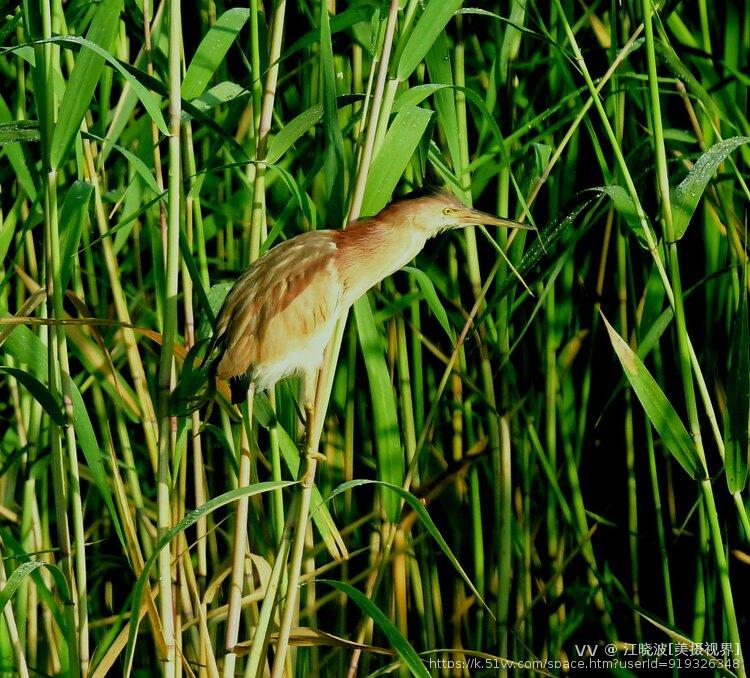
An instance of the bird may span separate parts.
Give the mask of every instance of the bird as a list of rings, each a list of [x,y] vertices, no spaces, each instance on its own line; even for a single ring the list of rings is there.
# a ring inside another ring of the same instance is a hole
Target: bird
[[[344,229],[324,229],[305,232],[276,245],[251,264],[230,288],[216,318],[213,337],[205,356],[210,365],[209,389],[218,380],[228,380],[233,403],[242,402],[251,386],[256,390],[269,390],[283,378],[303,374],[308,385],[312,382],[323,361],[324,352],[338,321],[358,299],[370,289],[414,259],[430,239],[442,232],[471,225],[488,225],[527,229],[531,227],[470,208],[443,188],[415,191],[389,204],[374,216],[353,221]]]

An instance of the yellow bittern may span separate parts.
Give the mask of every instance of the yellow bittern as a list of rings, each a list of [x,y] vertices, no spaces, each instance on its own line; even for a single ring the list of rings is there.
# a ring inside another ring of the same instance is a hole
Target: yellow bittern
[[[446,230],[472,225],[492,225],[528,229],[520,223],[471,209],[443,189],[411,194],[387,206],[375,216],[356,221],[343,230],[320,230],[303,233],[270,249],[245,271],[230,290],[217,317],[209,355],[212,362],[211,379],[230,380],[233,403],[242,400],[251,384],[258,390],[269,389],[282,379],[295,374],[304,374],[309,384],[321,365],[325,348],[333,333],[336,322],[354,302],[375,285],[408,263],[423,249],[427,240]]]
[[[443,190],[408,196],[388,206],[373,217],[354,222],[343,230],[319,230],[301,234],[272,248],[249,267],[230,289],[216,319],[213,338],[205,358],[208,362],[208,400],[214,393],[217,380],[230,380],[233,403],[243,400],[250,391],[269,389],[286,376],[302,373],[305,378],[306,463],[302,472],[295,539],[291,551],[291,567],[281,629],[290,629],[296,605],[297,586],[317,461],[326,459],[318,452],[313,420],[314,382],[338,319],[368,290],[412,260],[424,247],[427,240],[445,230],[470,225],[494,225],[524,228],[521,224],[473,210]],[[244,567],[246,504],[238,504],[231,597],[229,602],[226,645],[230,653],[237,640]],[[279,635],[274,676],[281,674],[288,636]],[[249,456],[241,456],[238,482],[247,485],[250,475]],[[191,373],[191,361],[186,359],[184,372]]]

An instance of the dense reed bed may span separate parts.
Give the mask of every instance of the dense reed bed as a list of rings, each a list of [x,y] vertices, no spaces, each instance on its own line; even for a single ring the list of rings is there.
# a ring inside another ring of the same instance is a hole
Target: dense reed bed
[[[750,345],[747,266],[750,2],[664,1],[413,0],[200,2],[4,0],[0,3],[0,541],[0,675],[277,676],[562,674],[601,665],[617,675],[643,675],[633,662],[661,656],[675,675],[695,661],[709,674],[745,676],[741,645],[748,640]],[[417,260],[364,297],[338,328],[319,379],[314,438],[325,457],[307,494],[301,484],[299,384],[291,379],[236,410],[221,392],[213,408],[187,412],[190,379],[228,285],[272,245],[309,229],[342,227],[350,220],[375,214],[393,198],[426,184],[443,184],[467,203],[537,226],[538,232],[470,229],[432,240]]]

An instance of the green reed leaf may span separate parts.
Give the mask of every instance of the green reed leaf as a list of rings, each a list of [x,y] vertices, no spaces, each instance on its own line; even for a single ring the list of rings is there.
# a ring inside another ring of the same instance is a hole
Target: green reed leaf
[[[433,44],[439,37],[455,12],[462,5],[462,0],[431,0],[427,5],[412,32],[409,36],[403,50],[398,50],[401,55],[396,71],[396,77],[403,82],[409,77],[425,57]]]
[[[266,160],[270,164],[276,163],[303,135],[323,119],[323,105],[316,105],[301,113],[281,128],[281,130],[270,141]]]
[[[93,187],[89,182],[75,181],[68,190],[61,209],[59,222],[61,233],[61,274],[60,283],[62,290],[66,290],[76,261],[75,256],[77,252],[90,198],[93,192]]]
[[[371,166],[362,207],[362,216],[374,215],[386,205],[412,157],[433,115],[432,111],[418,107],[404,107],[389,127],[382,145]]]
[[[353,305],[358,335],[367,372],[372,410],[373,435],[377,460],[377,478],[384,483],[400,486],[404,478],[404,454],[401,441],[396,399],[389,372],[385,353],[377,327],[374,320],[369,298],[365,295]],[[385,512],[390,522],[397,522],[400,510],[400,503],[397,498],[391,494],[385,494],[382,499]]]
[[[57,588],[58,593],[64,604],[72,604],[72,602],[66,578],[62,571],[59,567],[40,561],[27,561],[22,563],[14,570],[0,593],[0,611],[3,611],[16,591],[23,582],[25,578],[31,575],[40,568],[44,567],[52,576]],[[63,632],[65,627],[60,627]]]
[[[57,425],[61,426],[65,426],[65,417],[60,403],[44,383],[32,374],[19,368],[7,366],[0,366],[0,371],[4,372],[10,376],[14,377],[23,387],[27,389],[34,399],[41,405],[44,410]]]
[[[427,531],[479,601],[494,620],[495,615],[485,602],[483,598],[454,554],[427,511],[423,503],[414,495],[399,485],[395,485],[375,480],[359,479],[346,482],[337,487],[328,498],[328,502],[336,496],[353,488],[364,485],[375,484],[394,493],[405,501],[415,512]]]
[[[435,317],[451,341],[455,339],[445,308],[439,299],[433,283],[429,276],[423,271],[414,267],[408,266],[403,269],[413,276],[420,288],[425,301]]]
[[[0,124],[0,146],[14,143],[25,142],[35,142],[40,140],[39,126],[37,121],[19,120]]]
[[[423,678],[429,678],[430,674],[416,652],[399,630],[379,608],[366,596],[360,591],[349,584],[339,581],[320,579],[318,583],[327,584],[342,592],[358,606],[366,616],[374,621],[386,637],[393,648],[400,657],[412,676]]]
[[[730,138],[717,143],[700,157],[683,181],[671,193],[675,240],[682,238],[695,211],[698,203],[708,183],[720,165],[735,149],[744,144],[750,142],[750,137],[743,136]]]
[[[154,546],[151,555],[145,563],[142,571],[133,588],[131,604],[131,612],[125,656],[125,674],[130,675],[135,647],[135,641],[140,623],[140,617],[139,612],[145,587],[149,581],[150,572],[161,550],[177,535],[195,524],[199,519],[228,504],[237,500],[242,497],[250,497],[274,490],[281,489],[297,484],[297,481],[270,481],[237,488],[213,498],[201,506],[188,512],[182,519],[165,533]]]
[[[61,103],[50,146],[50,164],[53,169],[58,169],[65,160],[92,100],[106,60],[98,51],[84,49],[79,54],[69,80]],[[90,25],[86,38],[88,42],[96,45],[106,52],[110,52],[119,24],[119,16],[123,0],[102,0]]]
[[[726,477],[730,493],[742,492],[747,482],[750,420],[750,328],[748,318],[748,302],[746,267],[742,283],[742,291],[734,321],[734,328],[730,347],[727,392],[727,415],[724,432]]]
[[[136,68],[127,64],[124,64],[115,58],[106,50],[91,40],[76,36],[67,36],[63,37],[55,37],[44,40],[39,40],[34,44],[43,44],[48,43],[57,44],[84,52],[88,50],[102,57],[107,64],[127,80],[153,121],[164,135],[168,135],[169,131],[156,98],[142,82],[148,83],[149,87],[154,87],[154,91],[160,90],[166,92],[166,88],[158,81]],[[6,50],[0,50],[0,54],[16,51],[20,48],[10,48]],[[70,140],[71,145],[76,133]],[[200,111],[195,112],[200,115]]]
[[[100,446],[98,442],[82,396],[76,385],[67,375],[63,375],[63,379],[67,381],[67,385],[70,391],[73,407],[73,425],[75,429],[79,445],[82,450],[94,483],[103,499],[111,520],[125,552],[129,551],[113,500],[108,480],[109,474],[104,463]]]
[[[685,470],[695,479],[705,479],[706,473],[694,442],[675,410],[642,361],[610,324],[602,312],[601,316],[608,332],[613,347],[627,378],[653,426],[660,435],[665,446]]]
[[[194,99],[202,94],[214,73],[225,58],[226,54],[250,16],[250,10],[242,7],[234,7],[224,12],[216,21],[200,43],[190,63],[182,83],[181,96],[186,99]]]
[[[649,249],[649,237],[653,243],[657,240],[653,230],[647,220],[646,222],[647,234],[641,221],[638,216],[636,208],[630,195],[622,186],[616,185],[608,185],[595,188],[590,190],[606,195],[610,198],[616,210],[624,220],[625,224],[636,238],[639,244],[645,249]]]

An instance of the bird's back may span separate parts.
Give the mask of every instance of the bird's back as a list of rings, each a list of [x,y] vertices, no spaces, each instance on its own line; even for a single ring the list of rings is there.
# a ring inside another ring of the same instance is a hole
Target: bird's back
[[[281,378],[300,371],[309,371],[318,367],[341,308],[342,287],[334,263],[337,248],[331,231],[321,230],[306,233],[277,245],[251,265],[230,290],[217,318],[215,344],[222,350],[215,377],[226,379],[247,375],[261,389],[269,387]]]

